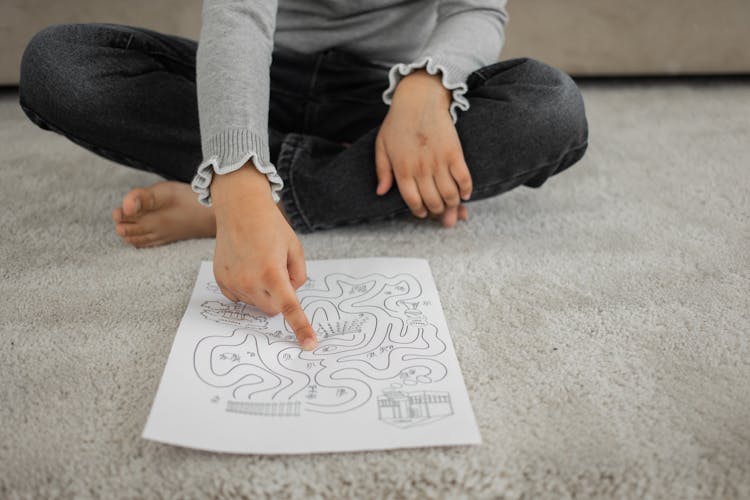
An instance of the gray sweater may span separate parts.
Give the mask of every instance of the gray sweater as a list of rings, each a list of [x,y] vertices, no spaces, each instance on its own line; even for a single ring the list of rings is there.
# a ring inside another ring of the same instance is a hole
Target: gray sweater
[[[390,67],[388,87],[383,94],[383,101],[389,106],[397,83],[413,70],[423,68],[430,74],[440,73],[443,85],[452,92],[451,115],[455,124],[458,109],[468,110],[466,79],[471,72],[498,60],[504,41],[504,31],[508,16],[505,8],[506,0],[203,0],[202,23],[196,59],[196,82],[203,158],[191,185],[203,204],[211,205],[209,187],[213,175],[232,172],[250,160],[269,179],[274,200],[278,203],[283,183],[269,157],[268,134],[268,117],[270,86],[270,68],[274,44],[307,53],[338,47]]]

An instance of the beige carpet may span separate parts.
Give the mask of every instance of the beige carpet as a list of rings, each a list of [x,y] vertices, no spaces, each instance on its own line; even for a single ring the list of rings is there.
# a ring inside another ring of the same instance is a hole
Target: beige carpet
[[[157,179],[110,163],[27,121],[11,92],[0,99],[0,228],[0,381],[0,498],[74,497],[199,497],[210,496],[444,498],[749,498],[750,494],[750,88],[746,80],[588,83],[583,85],[591,126],[591,147],[585,160],[538,190],[524,188],[495,199],[470,204],[470,222],[449,231],[427,223],[403,221],[302,236],[308,259],[380,255],[426,257],[432,266],[484,441],[483,446],[289,457],[219,455],[156,444],[140,438],[179,319],[184,311],[200,260],[212,258],[213,240],[193,241],[140,251],[124,246],[114,233],[108,214],[127,189]]]

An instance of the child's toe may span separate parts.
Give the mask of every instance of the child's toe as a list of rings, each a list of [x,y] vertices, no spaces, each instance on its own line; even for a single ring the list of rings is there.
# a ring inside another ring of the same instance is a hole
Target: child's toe
[[[138,224],[130,223],[120,223],[115,226],[115,229],[118,235],[122,237],[131,237],[144,235],[148,233],[148,232],[145,228]]]
[[[142,235],[129,236],[124,239],[129,243],[137,248],[142,248],[154,246],[161,244],[153,234],[144,234]]]
[[[123,214],[127,217],[139,217],[145,212],[152,211],[157,208],[157,201],[153,190],[148,188],[136,188],[127,193],[123,199]]]

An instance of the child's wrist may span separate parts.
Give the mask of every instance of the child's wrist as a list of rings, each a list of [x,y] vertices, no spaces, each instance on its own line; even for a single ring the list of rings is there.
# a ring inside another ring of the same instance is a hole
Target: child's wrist
[[[234,171],[224,174],[215,174],[209,187],[211,193],[212,203],[218,211],[229,205],[235,206],[238,202],[262,206],[267,202],[274,207],[270,184],[266,176],[255,167],[250,159],[246,164]]]
[[[394,92],[393,101],[400,100],[400,97],[405,97],[405,100],[411,100],[417,98],[438,99],[447,108],[450,104],[452,100],[452,93],[442,83],[440,74],[430,75],[425,69],[419,69],[403,77],[397,86]]]

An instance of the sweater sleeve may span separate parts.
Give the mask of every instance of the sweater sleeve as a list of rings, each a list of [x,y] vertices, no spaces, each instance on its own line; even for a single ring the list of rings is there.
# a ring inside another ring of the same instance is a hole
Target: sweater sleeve
[[[203,158],[190,185],[199,196],[199,201],[205,205],[211,205],[209,186],[214,174],[224,174],[237,170],[250,160],[269,180],[274,201],[278,202],[283,183],[270,159],[268,140],[268,106],[270,90],[270,72],[277,8],[277,0],[204,0],[202,8],[202,24],[196,56],[196,83],[201,141]]]
[[[506,0],[438,0],[438,15],[436,27],[416,58],[412,62],[396,64],[389,69],[389,85],[383,94],[383,101],[390,106],[396,87],[401,79],[415,70],[424,68],[431,76],[440,73],[443,86],[452,92],[452,101],[449,110],[454,123],[457,121],[457,110],[467,111],[470,104],[464,95],[468,89],[465,81],[474,70],[498,61],[505,39],[505,27],[509,17],[505,8]]]

